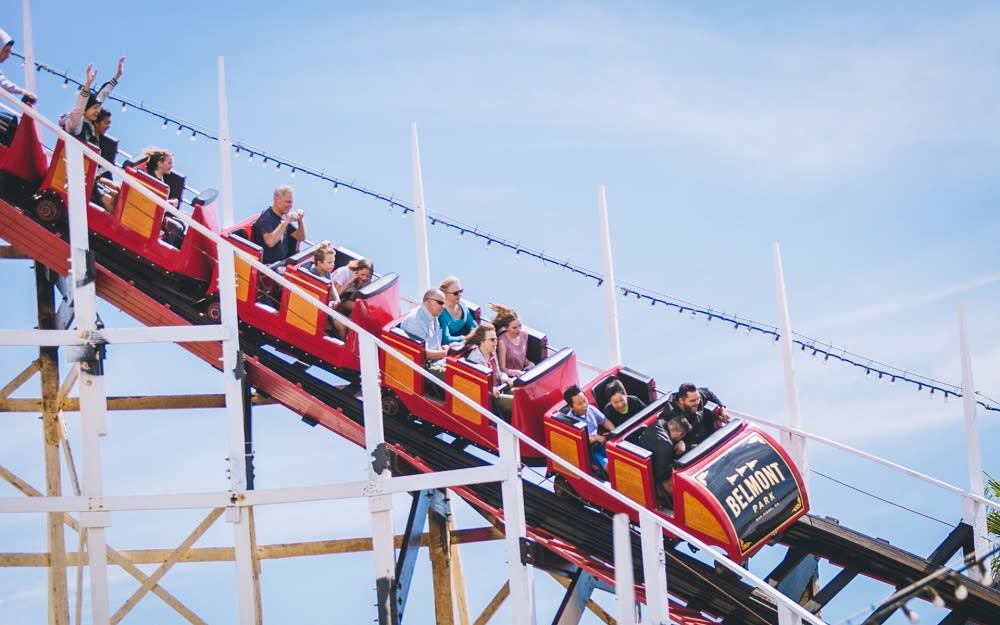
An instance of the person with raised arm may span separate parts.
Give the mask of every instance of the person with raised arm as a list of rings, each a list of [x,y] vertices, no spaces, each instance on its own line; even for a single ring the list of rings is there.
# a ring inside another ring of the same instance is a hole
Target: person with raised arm
[[[279,186],[274,190],[272,205],[265,209],[252,226],[252,239],[263,249],[262,260],[263,264],[272,264],[287,259],[297,251],[299,243],[305,239],[306,234],[303,210],[293,210],[294,194],[292,186]]]
[[[94,127],[103,104],[107,99],[123,74],[126,57],[121,57],[118,62],[117,71],[113,78],[102,85],[96,92],[92,90],[93,83],[97,76],[97,72],[91,63],[86,68],[86,79],[79,91],[75,105],[70,111],[60,116],[59,123],[61,128],[82,142],[96,144],[97,136]]]
[[[33,103],[37,100],[37,96],[33,93],[23,88],[6,78],[5,74],[0,69],[0,87],[13,95],[19,95],[29,103]],[[10,35],[4,30],[0,28],[0,63],[6,61],[12,53],[14,42]]]

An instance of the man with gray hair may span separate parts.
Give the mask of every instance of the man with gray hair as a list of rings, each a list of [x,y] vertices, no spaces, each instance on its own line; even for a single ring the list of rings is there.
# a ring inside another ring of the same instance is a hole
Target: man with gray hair
[[[428,369],[437,376],[443,378],[444,368],[444,360],[449,350],[442,347],[442,330],[438,319],[443,309],[445,300],[443,292],[437,288],[431,288],[424,293],[421,305],[411,310],[403,319],[400,324],[400,328],[408,334],[423,341],[426,360]]]
[[[274,190],[272,205],[263,211],[252,227],[252,241],[262,247],[262,261],[265,265],[282,261],[291,256],[297,251],[299,243],[305,239],[306,233],[303,210],[292,210],[294,201],[292,186],[280,186]]]

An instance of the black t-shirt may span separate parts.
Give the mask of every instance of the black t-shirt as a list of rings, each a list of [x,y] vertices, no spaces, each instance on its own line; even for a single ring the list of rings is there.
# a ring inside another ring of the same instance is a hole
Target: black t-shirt
[[[605,417],[613,423],[615,427],[624,423],[629,419],[633,417],[647,405],[634,395],[627,395],[627,412],[623,414],[619,412],[612,406],[610,402],[605,405],[602,411]]]
[[[263,264],[271,264],[285,259],[294,254],[298,243],[292,236],[296,229],[295,224],[289,223],[281,238],[275,246],[269,247],[264,243],[263,234],[273,232],[281,223],[282,217],[273,211],[270,206],[263,211],[258,219],[253,225],[252,229],[253,241],[263,249],[262,260]]]

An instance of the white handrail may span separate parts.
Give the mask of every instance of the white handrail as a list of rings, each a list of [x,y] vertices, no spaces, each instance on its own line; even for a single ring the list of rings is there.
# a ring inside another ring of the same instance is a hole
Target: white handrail
[[[802,436],[838,450],[846,452],[887,467],[924,481],[945,490],[976,501],[994,509],[1000,510],[1000,503],[994,502],[978,494],[970,492],[923,473],[903,466],[875,455],[819,435],[810,433],[800,429],[791,427],[731,409],[726,409],[733,415],[786,432]]]
[[[129,174],[96,153],[86,153],[86,157],[117,173],[135,185],[133,189],[163,208],[218,245],[231,247],[234,253],[259,271],[328,315],[340,321],[356,332],[368,335],[367,331],[280,275],[228,241],[169,204],[139,183]],[[638,513],[646,509],[627,497],[585,473],[488,411],[480,405],[441,381],[423,367],[413,362],[374,335],[370,335],[377,346],[432,383],[447,391],[494,424],[499,429],[506,430],[524,444],[567,470],[590,485],[602,491],[620,504]],[[725,568],[750,581],[761,591],[813,625],[827,625],[823,621],[783,594],[759,577],[726,557],[682,528],[657,515],[655,521],[662,529],[700,549]],[[0,96],[14,102],[15,107],[50,129],[66,142],[77,140],[32,108],[25,106],[0,89]]]

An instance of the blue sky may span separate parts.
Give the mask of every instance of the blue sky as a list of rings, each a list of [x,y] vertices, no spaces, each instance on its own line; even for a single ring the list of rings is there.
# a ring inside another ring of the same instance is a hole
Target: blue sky
[[[81,77],[89,61],[108,79],[120,54],[129,57],[118,94],[202,127],[217,128],[215,57],[226,56],[231,135],[276,154],[409,202],[410,198],[409,124],[419,125],[427,207],[553,256],[600,270],[597,184],[606,184],[619,279],[769,324],[777,321],[771,245],[782,246],[793,325],[798,331],[903,369],[955,383],[960,381],[957,310],[965,304],[978,390],[1000,399],[998,198],[999,10],[989,3],[845,3],[833,8],[810,3],[767,2],[705,9],[697,3],[510,3],[498,7],[457,3],[290,3],[280,6],[177,1],[166,5],[114,1],[102,3],[94,34],[80,28],[80,15],[37,3],[33,12],[37,59]],[[799,355],[796,362],[805,427],[959,485],[967,486],[961,404],[933,399],[905,385],[873,382],[854,370]],[[730,406],[768,418],[786,420],[780,352],[768,341],[629,300],[620,302],[624,360],[669,387],[688,380],[712,387]],[[573,345],[586,362],[607,364],[602,292],[587,281],[431,227],[431,271],[435,279],[458,273],[472,301],[511,303],[556,346]],[[104,449],[108,493],[225,489],[225,423],[221,412],[113,416]],[[374,258],[379,270],[399,272],[406,293],[415,293],[412,220],[376,201],[238,158],[234,164],[237,219],[262,210],[277,184],[294,184],[312,236],[333,239]],[[264,617],[306,623],[328,622],[332,608],[352,622],[375,617],[368,555],[264,563]],[[277,486],[362,478],[361,452],[275,408],[257,412],[258,485]],[[929,554],[948,529],[813,475],[813,510],[915,552]],[[113,348],[107,385],[111,394],[217,392],[220,380],[174,346]],[[813,469],[953,524],[961,513],[956,499],[832,452],[813,450]],[[113,108],[113,132],[129,152],[156,144],[175,151],[177,167],[197,189],[219,185],[218,146],[160,129],[160,119]],[[369,532],[362,502],[259,511],[261,543],[360,536]],[[213,622],[233,622],[236,614],[226,565],[191,565],[171,571],[163,584]],[[196,514],[143,514],[116,516],[108,541],[121,548],[178,544],[199,520]],[[44,571],[1,571],[0,624],[35,621],[44,613]],[[43,471],[37,418],[9,414],[0,446],[0,462],[38,484]],[[474,614],[501,584],[501,547],[470,546],[466,565]],[[7,261],[0,268],[14,293],[0,318],[3,328],[34,326],[30,265]],[[3,551],[44,549],[44,527],[38,517],[1,518]],[[73,94],[53,78],[39,74],[40,110],[53,118],[71,107]],[[891,591],[878,585],[852,593],[823,612],[834,623]],[[985,469],[997,476],[998,414],[979,413]],[[8,380],[34,357],[32,350],[5,349],[0,378]],[[178,620],[152,598],[138,607],[132,622]],[[538,579],[541,621],[559,602],[554,584]],[[18,11],[10,11],[1,25],[23,44]],[[132,581],[115,578],[113,607],[132,593]],[[229,543],[228,528],[220,524],[199,545]],[[330,585],[343,595],[368,599],[333,604]],[[15,59],[2,66],[9,78],[22,80]],[[151,440],[172,451],[151,462]],[[133,324],[103,306],[105,320]],[[411,610],[431,610],[425,591]],[[67,416],[73,437],[79,434],[77,414]],[[463,510],[462,527],[481,523]],[[222,589],[222,599],[203,590],[207,583]]]

